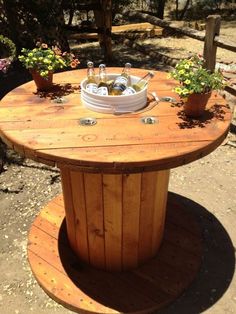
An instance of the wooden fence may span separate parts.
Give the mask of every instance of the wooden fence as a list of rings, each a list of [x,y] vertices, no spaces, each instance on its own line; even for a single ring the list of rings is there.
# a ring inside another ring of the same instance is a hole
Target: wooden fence
[[[151,23],[151,24],[159,26],[167,30],[173,31],[180,34],[185,35],[194,39],[199,40],[204,42],[203,56],[206,61],[205,67],[211,71],[214,71],[216,63],[216,59],[217,47],[236,52],[236,44],[232,42],[223,40],[219,37],[220,31],[221,17],[218,15],[211,15],[207,17],[206,22],[206,31],[198,31],[185,26],[181,28],[173,22],[169,22],[147,14],[136,11],[130,11],[126,10],[122,12],[124,15],[129,17],[130,20],[135,20],[137,23],[137,20]],[[227,85],[226,90],[236,96],[236,90]]]

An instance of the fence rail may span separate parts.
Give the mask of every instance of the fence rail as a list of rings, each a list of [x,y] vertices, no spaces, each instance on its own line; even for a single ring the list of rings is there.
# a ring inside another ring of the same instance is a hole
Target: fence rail
[[[131,11],[125,10],[124,9],[123,14],[133,20],[137,19],[159,26],[168,30],[171,30],[177,32],[177,33],[185,35],[194,39],[202,41],[205,41],[206,35],[204,31],[199,31],[192,29],[188,27],[181,27],[177,26],[174,22],[169,22],[150,15],[148,14],[137,11]],[[235,52],[236,52],[236,44],[232,42],[223,40],[219,38],[218,34],[214,39],[214,44],[218,47],[229,50]],[[220,17],[221,16],[215,15],[211,15],[207,18],[216,19]]]
[[[141,21],[148,22],[154,25],[159,26],[167,30],[173,31],[180,34],[185,35],[194,39],[204,42],[204,47],[203,51],[204,59],[206,60],[205,67],[211,71],[214,71],[216,63],[216,59],[217,47],[236,52],[236,44],[232,42],[224,40],[219,37],[220,29],[221,17],[218,15],[211,15],[207,17],[206,22],[206,31],[198,31],[194,29],[187,27],[181,27],[177,26],[174,22],[169,22],[139,11],[132,11],[124,10],[123,13],[126,16],[131,20],[137,20]],[[225,90],[232,94],[236,97],[236,92],[235,88],[230,86],[226,86]]]

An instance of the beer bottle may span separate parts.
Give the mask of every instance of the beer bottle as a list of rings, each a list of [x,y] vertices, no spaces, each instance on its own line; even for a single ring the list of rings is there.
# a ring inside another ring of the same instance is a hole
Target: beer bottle
[[[98,86],[96,81],[95,74],[94,66],[93,62],[89,61],[87,63],[87,81],[86,90],[92,93],[96,94],[98,89]]]
[[[99,81],[97,93],[99,95],[108,95],[108,88],[107,79],[106,68],[105,64],[100,64],[99,67]]]
[[[122,94],[125,95],[135,94],[137,92],[143,89],[148,83],[151,78],[153,78],[154,74],[154,72],[150,71],[136,83],[131,86],[126,88]]]
[[[124,68],[120,76],[118,76],[115,80],[111,90],[111,94],[114,95],[121,95],[122,93],[126,88],[127,87],[130,76],[130,71],[131,65],[130,63],[126,63]]]

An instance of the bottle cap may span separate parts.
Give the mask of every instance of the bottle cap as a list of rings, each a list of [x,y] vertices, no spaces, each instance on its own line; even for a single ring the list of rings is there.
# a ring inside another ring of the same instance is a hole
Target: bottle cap
[[[87,63],[87,67],[93,67],[94,65],[92,61],[88,61]]]
[[[153,75],[155,75],[153,71],[150,71],[149,74],[151,78],[155,76]]]
[[[125,68],[131,68],[131,64],[129,63],[125,63]]]
[[[99,67],[99,69],[105,69],[106,68],[105,64],[100,64]]]

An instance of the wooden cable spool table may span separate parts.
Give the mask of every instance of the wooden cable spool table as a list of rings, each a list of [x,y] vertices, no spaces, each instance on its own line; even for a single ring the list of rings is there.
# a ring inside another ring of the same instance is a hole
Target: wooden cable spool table
[[[54,199],[43,209],[35,220],[29,234],[28,257],[33,272],[39,283],[51,297],[73,310],[92,313],[145,313],[158,308],[175,299],[192,281],[199,268],[201,257],[201,239],[195,219],[170,195],[167,207],[169,173],[171,168],[183,165],[198,159],[213,151],[226,138],[231,118],[231,113],[224,99],[216,93],[212,93],[205,115],[199,120],[186,119],[181,105],[161,101],[157,104],[152,96],[148,95],[147,106],[137,112],[122,114],[106,114],[90,111],[83,106],[80,95],[79,84],[86,75],[86,69],[54,74],[54,88],[49,93],[37,92],[32,81],[16,88],[2,99],[0,107],[0,134],[6,144],[25,157],[60,168],[63,195]],[[165,96],[177,97],[172,92],[175,82],[166,78],[166,73],[156,72],[148,87],[149,92],[156,91],[160,97]],[[81,124],[81,119],[96,118],[96,124],[89,126]],[[132,69],[132,74],[142,77],[147,71],[142,69]],[[108,68],[108,73],[120,73],[122,68]],[[182,261],[173,263],[174,259],[178,259],[179,254],[183,254]]]

